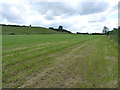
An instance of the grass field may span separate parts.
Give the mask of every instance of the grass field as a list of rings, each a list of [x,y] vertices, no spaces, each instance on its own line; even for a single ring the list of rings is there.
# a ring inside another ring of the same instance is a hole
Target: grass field
[[[29,34],[27,35],[32,34],[69,34],[66,32],[62,32],[56,31],[42,27],[22,27],[8,26],[2,26],[2,34],[4,35],[8,35],[12,33],[16,34],[14,35],[18,35]]]
[[[50,87],[59,88],[114,88],[118,87],[118,57],[117,46],[110,41],[106,36],[102,35],[77,35],[63,34],[59,35],[55,34],[53,35],[3,35],[3,50],[2,54],[3,58],[2,63],[3,63],[2,68],[3,66],[3,88],[9,87],[10,88],[14,87],[25,88],[52,88]]]

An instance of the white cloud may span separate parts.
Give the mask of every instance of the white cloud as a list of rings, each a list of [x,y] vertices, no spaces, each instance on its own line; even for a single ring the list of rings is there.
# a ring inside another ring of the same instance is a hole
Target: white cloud
[[[71,0],[62,0],[64,1],[56,0],[44,0],[46,1],[40,0],[1,0],[0,3],[0,12],[1,13],[0,17],[3,17],[1,18],[0,19],[0,23],[14,24],[31,25],[29,24],[36,26],[43,26],[48,28],[50,26],[57,28],[61,24],[64,28],[73,32],[101,32],[103,28],[103,26],[106,26],[110,28],[111,29],[115,27],[117,27],[118,23],[117,17],[118,15],[117,6],[118,0],[97,0],[99,1],[91,0],[83,0],[85,1],[79,0],[75,0],[77,1]]]

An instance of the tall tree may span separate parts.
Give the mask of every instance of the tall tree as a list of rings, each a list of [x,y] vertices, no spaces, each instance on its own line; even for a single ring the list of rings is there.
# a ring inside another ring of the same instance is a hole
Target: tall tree
[[[58,28],[61,32],[63,30],[63,26],[60,25]]]
[[[104,26],[103,30],[103,34],[106,34],[109,30],[109,28],[105,26]]]

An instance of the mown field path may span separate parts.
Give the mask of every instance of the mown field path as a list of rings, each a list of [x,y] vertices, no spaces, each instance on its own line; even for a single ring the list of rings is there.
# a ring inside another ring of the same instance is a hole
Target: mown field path
[[[7,87],[30,88],[113,88],[118,87],[118,57],[117,46],[105,36],[93,36],[85,35],[87,36],[73,35],[62,35],[64,36],[56,35],[51,37],[47,35],[45,36],[20,36],[14,35],[16,36],[3,36],[3,88]]]

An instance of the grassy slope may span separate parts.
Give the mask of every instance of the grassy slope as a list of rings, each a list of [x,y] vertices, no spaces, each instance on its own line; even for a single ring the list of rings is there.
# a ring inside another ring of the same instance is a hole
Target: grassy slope
[[[2,34],[8,34],[12,33],[19,34],[54,34],[67,33],[65,32],[60,32],[52,30],[46,28],[40,27],[20,27],[6,26],[2,26]]]
[[[3,87],[62,87],[74,87],[87,88],[96,87],[100,88],[104,87],[117,87],[117,83],[118,77],[117,75],[118,71],[118,62],[117,47],[104,36],[91,36],[87,35],[83,36],[79,35],[30,35],[25,36],[23,35],[15,36],[17,35],[11,36],[6,35],[8,36],[3,36]]]

